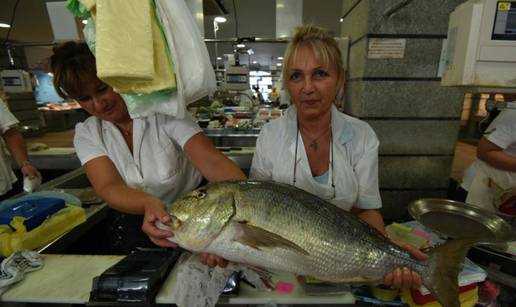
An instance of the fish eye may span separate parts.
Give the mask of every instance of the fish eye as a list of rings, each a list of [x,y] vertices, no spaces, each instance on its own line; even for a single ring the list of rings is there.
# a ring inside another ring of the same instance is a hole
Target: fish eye
[[[207,193],[205,191],[201,190],[202,191],[198,191],[197,195],[196,195],[198,199],[202,199],[206,197]]]

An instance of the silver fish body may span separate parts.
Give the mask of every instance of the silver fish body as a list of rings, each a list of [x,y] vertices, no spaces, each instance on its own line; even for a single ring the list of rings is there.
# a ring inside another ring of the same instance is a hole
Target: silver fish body
[[[332,282],[369,283],[380,283],[386,273],[392,272],[395,268],[406,267],[420,273],[426,286],[437,296],[439,291],[434,289],[436,265],[443,262],[433,257],[426,261],[420,262],[413,259],[408,253],[392,243],[377,231],[351,214],[313,195],[292,186],[272,182],[252,181],[232,181],[211,184],[191,193],[169,207],[169,212],[173,219],[172,231],[176,234],[170,239],[187,249],[217,254],[231,261],[245,263],[255,266],[313,276],[319,279]],[[455,250],[465,254],[465,244],[456,244]]]

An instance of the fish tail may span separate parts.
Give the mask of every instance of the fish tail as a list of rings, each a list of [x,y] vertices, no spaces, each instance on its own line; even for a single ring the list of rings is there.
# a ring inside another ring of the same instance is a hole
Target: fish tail
[[[441,305],[447,307],[460,307],[459,294],[458,275],[462,270],[464,260],[469,249],[476,241],[469,239],[457,239],[455,240],[450,240],[444,244],[435,248],[431,252],[430,257],[427,261],[428,265],[428,271],[422,276],[424,285],[434,296]]]

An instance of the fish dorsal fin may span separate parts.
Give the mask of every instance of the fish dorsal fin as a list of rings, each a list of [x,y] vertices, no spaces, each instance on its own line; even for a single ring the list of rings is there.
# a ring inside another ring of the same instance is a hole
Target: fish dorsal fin
[[[306,255],[310,255],[307,251],[295,243],[291,241],[286,239],[281,236],[268,231],[262,228],[248,224],[244,222],[238,224],[242,232],[241,233],[236,240],[236,241],[240,243],[251,247],[258,250],[261,250],[261,247],[280,248],[289,249],[301,254]]]

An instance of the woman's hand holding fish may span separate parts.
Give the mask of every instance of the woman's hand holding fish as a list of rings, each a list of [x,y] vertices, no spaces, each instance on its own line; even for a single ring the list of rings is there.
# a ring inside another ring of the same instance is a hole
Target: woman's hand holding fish
[[[213,254],[205,253],[201,253],[200,256],[201,262],[206,265],[207,265],[212,268],[218,265],[219,266],[223,268],[224,268],[228,265],[228,261],[225,259],[219,256]]]
[[[397,289],[406,288],[411,288],[416,289],[420,287],[422,283],[421,276],[417,273],[405,267],[401,268],[397,268],[392,272],[385,275],[383,283],[387,285]],[[415,259],[420,260],[424,260],[428,259],[428,255],[422,252],[415,247],[407,243],[400,241],[392,241],[394,243],[411,254]]]
[[[149,237],[152,242],[157,245],[161,247],[175,247],[178,245],[166,239],[169,237],[171,237],[174,235],[172,231],[168,230],[164,230],[157,227],[156,224],[158,221],[165,225],[169,225],[171,221],[171,217],[165,209],[164,206],[159,199],[154,199],[156,200],[145,204],[145,211],[143,224],[142,229]]]

